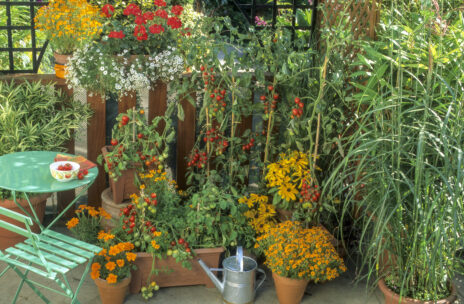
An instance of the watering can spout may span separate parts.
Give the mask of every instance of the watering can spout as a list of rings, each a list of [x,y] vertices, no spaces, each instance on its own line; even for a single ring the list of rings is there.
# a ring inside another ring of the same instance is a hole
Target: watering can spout
[[[211,280],[220,292],[222,294],[224,290],[224,283],[220,281],[219,280],[207,265],[200,259],[198,259],[198,262],[199,264]],[[223,269],[212,269],[215,271],[221,270]]]

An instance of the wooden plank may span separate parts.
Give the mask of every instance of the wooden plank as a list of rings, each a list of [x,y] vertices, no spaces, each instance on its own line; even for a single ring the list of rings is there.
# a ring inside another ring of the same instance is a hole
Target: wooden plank
[[[28,225],[32,226],[33,224],[33,222],[31,218],[27,216],[11,210],[4,207],[0,206],[0,215],[4,215],[5,216],[16,220],[22,223],[28,223]]]
[[[94,253],[99,253],[102,249],[103,248],[81,241],[76,239],[65,235],[54,231],[52,230],[45,230],[42,234],[42,235],[46,235],[68,243],[72,245],[70,249],[72,252],[72,246],[77,246],[82,248],[88,251],[90,251]]]
[[[156,117],[160,116],[164,116],[167,108],[167,86],[163,81],[158,81],[154,89],[150,89],[149,93],[149,97],[148,104],[149,105],[148,112],[148,119],[150,122]],[[164,129],[165,125],[164,121],[161,121],[157,131],[160,132]]]
[[[176,160],[176,176],[178,185],[180,189],[186,189],[186,179],[185,175],[187,171],[187,162],[186,158],[194,147],[195,141],[196,117],[196,110],[194,106],[185,98],[181,98],[180,102],[184,110],[184,121],[178,120],[177,138],[177,142],[176,149],[177,147]],[[195,93],[192,93],[192,98],[195,98]]]
[[[56,85],[62,86],[66,86],[66,82],[65,79],[61,79],[56,77],[55,74],[9,74],[7,75],[0,75],[0,81],[11,81],[13,80],[19,83],[26,81],[32,82],[39,81],[43,84],[56,83]]]
[[[5,250],[5,252],[7,252],[13,255],[15,255],[21,258],[41,266],[45,267],[45,266],[42,261],[36,254],[37,253],[31,254],[16,248],[10,247]],[[51,270],[64,274],[66,273],[71,269],[56,264],[49,261],[46,262]]]
[[[118,107],[118,112],[121,113],[127,113],[128,110],[131,109],[136,106],[137,96],[136,91],[127,92],[127,95],[121,95],[119,96]]]
[[[87,259],[77,255],[75,255],[68,251],[55,247],[44,242],[36,242],[37,246],[41,249],[49,251],[66,258],[75,262],[79,264],[86,263]],[[33,244],[31,240],[27,239],[24,243],[31,245]]]
[[[48,245],[61,248],[70,252],[73,254],[76,254],[82,256],[82,257],[91,258],[94,256],[94,253],[75,247],[70,246],[69,244],[50,237],[44,235],[40,235],[39,238],[40,238],[40,242],[44,242],[48,243]]]
[[[99,154],[101,153],[101,148],[105,146],[106,128],[106,110],[105,99],[99,94],[94,93],[92,94],[88,94],[87,98],[87,102],[94,113],[90,119],[87,129],[87,158],[91,161],[95,163]],[[98,165],[99,173],[95,181],[88,191],[88,204],[94,206],[101,206],[101,194],[106,187],[106,181],[104,168],[100,165]]]
[[[75,190],[70,190],[57,193],[57,205],[58,213],[61,213],[75,197]],[[71,98],[73,98],[73,90],[68,88],[66,84],[55,84],[55,88],[63,91],[65,94]],[[71,140],[64,145],[67,153],[74,154],[75,152],[75,141],[73,137]],[[73,217],[75,209],[73,205],[64,215],[63,219],[69,219]]]
[[[48,260],[50,260],[62,265],[63,266],[72,269],[78,266],[79,265],[71,261],[65,259],[54,254],[48,253],[50,252],[41,251],[42,255]],[[17,248],[32,254],[36,254],[37,251],[36,251],[34,247],[27,245],[23,243],[19,243],[14,246]]]
[[[9,254],[4,256],[0,256],[0,260],[6,263],[8,263],[16,266],[33,272],[43,277],[47,277],[53,279],[58,275],[54,272],[48,273],[35,267],[25,264],[15,259],[11,258]]]

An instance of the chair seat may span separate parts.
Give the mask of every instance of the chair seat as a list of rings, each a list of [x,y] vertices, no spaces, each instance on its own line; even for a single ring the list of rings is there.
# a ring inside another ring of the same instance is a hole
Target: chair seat
[[[25,268],[40,275],[55,278],[57,273],[64,274],[89,260],[97,253],[101,251],[100,247],[86,243],[60,233],[50,230],[46,230],[40,234],[35,234],[37,240],[35,242],[51,272],[46,269],[44,263],[39,256],[38,251],[33,245],[34,241],[30,238],[21,243],[16,244],[15,246],[4,250],[8,255],[8,261],[15,260],[14,264],[19,267]],[[19,259],[32,263],[32,265],[23,264]]]

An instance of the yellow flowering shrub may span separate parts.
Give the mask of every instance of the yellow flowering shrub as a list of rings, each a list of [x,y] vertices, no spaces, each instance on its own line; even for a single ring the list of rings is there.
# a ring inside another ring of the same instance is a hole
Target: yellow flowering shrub
[[[136,250],[134,246],[131,242],[119,242],[113,234],[102,231],[98,232],[99,245],[104,249],[95,255],[94,262],[91,266],[91,278],[96,279],[100,278],[106,280],[108,283],[113,284],[121,281],[130,275],[130,271],[135,268],[134,262],[136,258],[136,254],[132,251]]]
[[[246,204],[248,208],[244,213],[244,214],[248,221],[248,224],[252,227],[256,234],[256,235],[260,235],[269,230],[270,228],[275,226],[277,222],[275,217],[276,215],[275,207],[267,201],[269,200],[268,196],[255,194],[253,193],[248,196],[243,197],[238,200],[240,204]]]
[[[44,32],[51,43],[55,51],[62,54],[71,54],[79,46],[95,37],[101,33],[100,12],[98,7],[90,4],[84,0],[51,0],[48,5],[39,9],[35,18],[36,28]]]
[[[264,253],[266,259],[265,264],[275,273],[281,276],[296,279],[306,279],[317,283],[318,282],[331,280],[337,277],[346,270],[343,260],[338,254],[331,242],[331,236],[327,230],[320,226],[315,226],[311,228],[303,228],[299,222],[286,221],[271,228],[265,233],[257,239],[256,247]]]
[[[80,205],[76,211],[75,210],[76,217],[71,218],[66,224],[67,227],[75,237],[81,240],[95,245],[100,237],[97,233],[101,228],[101,219],[110,219],[111,217],[102,207],[96,208],[92,206],[84,205]]]

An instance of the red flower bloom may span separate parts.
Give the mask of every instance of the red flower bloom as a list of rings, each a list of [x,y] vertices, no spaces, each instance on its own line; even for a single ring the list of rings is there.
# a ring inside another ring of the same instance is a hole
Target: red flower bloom
[[[189,31],[192,30],[188,27],[187,27],[183,29],[181,33],[183,35],[181,36],[185,36],[190,37],[191,36],[191,32]]]
[[[113,15],[114,11],[114,7],[110,4],[105,4],[101,9],[101,13],[107,17],[108,18],[109,18]]]
[[[146,30],[145,26],[141,25],[137,25],[134,30],[134,34],[133,34],[139,41],[143,40],[147,40],[148,36],[146,32]]]
[[[166,19],[168,18],[168,14],[165,10],[161,9],[157,9],[159,10],[155,11],[155,16],[162,17],[160,18]]]
[[[147,21],[143,18],[145,17],[143,17],[139,15],[140,16],[136,16],[135,21],[136,24],[139,25],[147,23],[145,22]]]
[[[169,17],[167,21],[167,25],[169,25],[172,29],[176,29],[181,27],[182,25],[182,23],[180,19],[176,17]]]
[[[117,31],[113,31],[109,33],[108,38],[114,38],[121,39],[125,37],[125,33],[124,35],[123,31],[115,32]]]
[[[143,14],[143,18],[146,20],[153,20],[154,16],[154,13],[152,12],[147,12]]]
[[[172,7],[171,12],[172,13],[175,15],[179,16],[179,14],[180,16],[183,10],[183,7],[179,5],[176,5]]]
[[[166,2],[163,0],[154,0],[154,2],[155,6],[164,7],[166,6]]]
[[[155,24],[149,27],[149,29],[150,33],[155,34],[161,34],[159,33],[164,32],[164,28],[161,25]]]
[[[123,14],[127,16],[130,15],[138,16],[141,15],[141,11],[139,7],[135,4],[131,3],[124,9]]]

